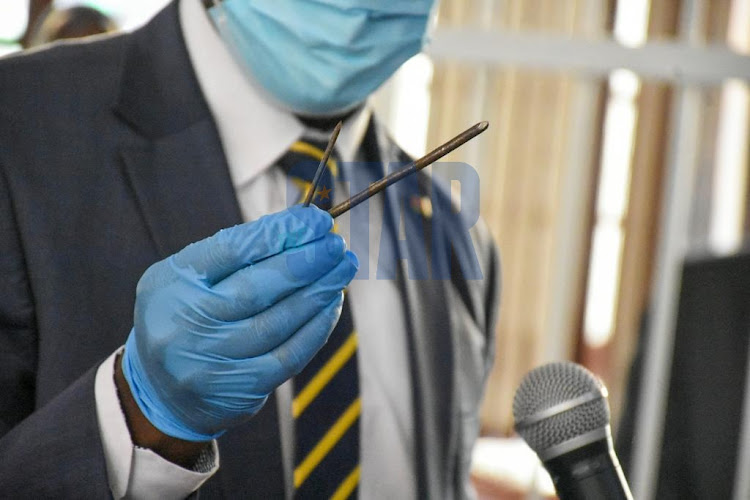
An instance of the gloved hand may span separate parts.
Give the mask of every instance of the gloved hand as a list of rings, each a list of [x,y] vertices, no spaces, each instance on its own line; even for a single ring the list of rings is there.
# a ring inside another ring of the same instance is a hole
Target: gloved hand
[[[139,407],[148,420],[165,434],[191,441],[205,441],[219,436],[227,429],[247,420],[260,410],[270,392],[302,369],[325,343],[339,317],[343,301],[343,289],[354,277],[359,264],[353,253],[346,251],[343,238],[330,232],[334,221],[327,213],[315,207],[296,206],[253,222],[223,230],[211,237],[193,244],[148,268],[137,285],[134,326],[127,340],[122,362],[123,374]]]

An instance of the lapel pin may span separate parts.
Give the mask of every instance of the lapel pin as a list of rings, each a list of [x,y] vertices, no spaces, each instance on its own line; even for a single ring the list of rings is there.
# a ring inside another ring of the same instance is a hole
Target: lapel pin
[[[431,200],[428,196],[412,195],[409,202],[410,208],[416,213],[420,215],[426,219],[431,219],[433,214],[433,210]]]

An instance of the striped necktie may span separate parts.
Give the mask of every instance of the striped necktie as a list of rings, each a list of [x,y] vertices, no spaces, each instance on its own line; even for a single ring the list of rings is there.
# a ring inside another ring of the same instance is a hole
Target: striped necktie
[[[325,498],[343,499],[356,497],[360,474],[359,455],[359,420],[361,409],[357,360],[357,336],[348,299],[345,295],[341,316],[328,341],[306,368],[293,379],[294,395],[292,410],[295,423],[296,442],[294,480],[296,499]],[[279,162],[291,181],[300,188],[302,200],[310,188],[312,179],[322,158],[325,145],[309,141],[297,141]],[[332,207],[334,183],[339,174],[337,161],[332,154],[312,201],[325,211]]]

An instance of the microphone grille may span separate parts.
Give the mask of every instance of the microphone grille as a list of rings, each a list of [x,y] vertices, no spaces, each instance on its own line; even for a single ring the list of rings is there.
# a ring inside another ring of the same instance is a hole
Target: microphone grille
[[[610,416],[606,389],[598,378],[580,365],[569,362],[557,362],[541,366],[531,371],[525,376],[516,392],[513,403],[513,412],[517,432],[537,454],[542,454],[550,448],[598,429],[603,429],[609,424]],[[575,402],[576,399],[580,402],[566,409],[566,404]]]

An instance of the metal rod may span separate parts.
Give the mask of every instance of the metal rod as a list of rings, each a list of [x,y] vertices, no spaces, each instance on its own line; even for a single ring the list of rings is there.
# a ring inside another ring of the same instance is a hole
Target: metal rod
[[[391,174],[369,185],[369,187],[329,210],[329,214],[334,218],[339,216],[376,194],[382,191],[392,184],[428,166],[461,146],[486,130],[490,126],[488,122],[484,121],[476,124],[447,142],[402,169]]]
[[[315,174],[310,188],[304,200],[304,206],[309,207],[314,197],[314,195],[317,190],[322,174],[325,169],[333,149],[342,127],[343,122],[339,121],[332,133],[325,151],[318,168]]]

